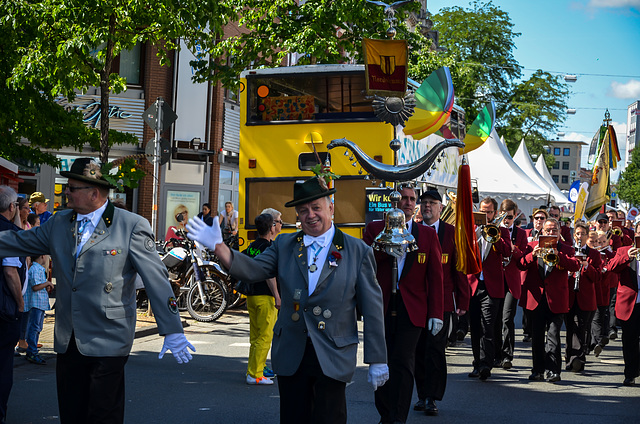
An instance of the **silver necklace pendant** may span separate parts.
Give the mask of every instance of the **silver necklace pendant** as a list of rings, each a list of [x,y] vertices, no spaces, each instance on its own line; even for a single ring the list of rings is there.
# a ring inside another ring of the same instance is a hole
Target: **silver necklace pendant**
[[[312,274],[313,273],[317,270],[317,267],[315,263],[314,263],[309,266],[309,270]]]

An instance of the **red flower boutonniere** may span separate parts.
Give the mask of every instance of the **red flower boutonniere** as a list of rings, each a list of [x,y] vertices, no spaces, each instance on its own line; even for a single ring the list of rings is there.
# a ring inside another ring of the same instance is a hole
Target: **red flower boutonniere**
[[[340,253],[336,251],[332,251],[329,256],[328,258],[329,260],[329,265],[332,267],[337,267],[338,265],[337,261],[341,259],[342,259],[342,257]]]

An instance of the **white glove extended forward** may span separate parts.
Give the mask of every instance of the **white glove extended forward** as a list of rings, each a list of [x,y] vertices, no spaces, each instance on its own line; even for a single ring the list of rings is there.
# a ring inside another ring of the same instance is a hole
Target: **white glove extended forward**
[[[435,318],[430,318],[428,321],[428,330],[430,330],[433,336],[437,335],[439,333],[443,326],[443,321],[439,319]]]
[[[173,333],[165,335],[164,343],[158,358],[162,359],[166,351],[170,350],[178,363],[180,364],[189,362],[192,358],[192,356],[188,350],[188,348],[195,353],[196,350],[191,343],[190,344],[183,333]]]
[[[370,364],[368,374],[368,382],[373,386],[374,392],[378,387],[382,387],[389,378],[389,369],[387,364],[382,364],[379,363],[375,364]]]
[[[216,245],[223,242],[220,226],[215,224],[212,226],[207,225],[204,221],[197,217],[192,217],[189,221],[186,226],[188,232],[187,234],[189,238],[200,243],[211,250],[215,250]]]

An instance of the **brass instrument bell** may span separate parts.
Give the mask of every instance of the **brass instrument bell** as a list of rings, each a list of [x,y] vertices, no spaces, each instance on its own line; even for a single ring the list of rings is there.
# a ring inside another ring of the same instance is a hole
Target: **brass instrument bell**
[[[387,211],[385,219],[385,228],[375,239],[373,243],[373,248],[399,258],[403,256],[404,252],[409,252],[417,249],[415,239],[407,229],[405,222],[405,215],[403,211],[397,208],[394,208]],[[398,202],[401,194],[396,191],[390,195],[391,202]],[[397,201],[393,198],[397,194]]]

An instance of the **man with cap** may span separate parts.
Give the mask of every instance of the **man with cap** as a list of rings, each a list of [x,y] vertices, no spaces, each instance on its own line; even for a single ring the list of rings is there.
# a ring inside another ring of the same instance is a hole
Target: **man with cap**
[[[122,423],[124,419],[124,368],[134,340],[136,315],[135,284],[136,274],[142,278],[154,312],[160,335],[165,337],[160,359],[169,348],[179,363],[187,362],[192,358],[187,348],[195,351],[184,335],[175,299],[169,283],[166,269],[157,255],[153,233],[147,221],[137,215],[115,207],[108,200],[110,185],[102,176],[100,165],[88,158],[75,159],[70,171],[60,173],[69,179],[66,191],[68,209],[57,213],[44,224],[29,231],[0,233],[0,256],[14,255],[51,255],[57,284],[54,339],[54,350],[58,353],[56,365],[58,400],[61,423]]]
[[[253,259],[227,247],[223,242],[219,225],[208,226],[197,217],[191,219],[187,225],[189,237],[212,249],[233,277],[252,283],[276,277],[280,285],[281,307],[275,327],[272,345],[272,367],[278,378],[281,423],[347,423],[345,388],[355,374],[358,339],[356,308],[364,319],[364,362],[370,364],[368,379],[375,389],[383,384],[388,378],[387,358],[385,349],[382,295],[376,280],[373,251],[360,240],[343,233],[332,222],[334,206],[329,196],[337,190],[328,188],[323,177],[314,177],[306,181],[294,183],[293,200],[286,203],[285,207],[295,207],[302,229],[296,233],[279,235],[269,248]]]
[[[382,290],[385,309],[385,329],[390,377],[388,383],[375,393],[375,403],[381,418],[381,423],[406,422],[411,403],[414,380],[415,354],[420,335],[425,327],[435,335],[439,333],[443,324],[443,278],[441,260],[442,255],[436,232],[433,228],[412,221],[416,203],[416,193],[413,187],[405,186],[399,189],[401,199],[398,206],[404,213],[407,230],[415,239],[417,250],[405,252],[397,260],[397,269],[396,294],[393,293],[392,264],[392,257],[383,251],[374,251],[377,265],[377,278]],[[385,221],[373,221],[366,226],[363,241],[370,245],[385,227]]]
[[[29,201],[29,205],[35,214],[39,216],[41,225],[45,223],[53,214],[47,210],[49,199],[45,198],[44,194],[40,192],[35,192],[30,195]]]
[[[431,227],[436,231],[441,249],[441,261],[443,272],[444,309],[442,330],[434,335],[427,329],[423,329],[416,349],[415,378],[419,401],[414,405],[414,410],[424,410],[427,415],[434,416],[439,414],[436,402],[442,400],[445,391],[447,379],[447,368],[445,351],[447,338],[454,316],[463,316],[469,308],[470,288],[467,277],[456,269],[457,253],[455,242],[455,228],[451,225],[440,220],[442,209],[442,198],[437,190],[427,190],[420,197],[420,207],[423,218],[423,224]]]
[[[526,232],[528,242],[530,242],[537,239],[541,232],[544,221],[550,217],[546,209],[534,209],[532,217],[532,228],[527,229],[527,234]]]

